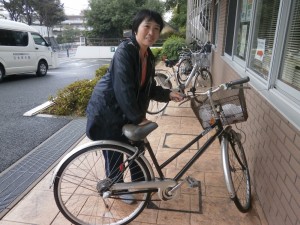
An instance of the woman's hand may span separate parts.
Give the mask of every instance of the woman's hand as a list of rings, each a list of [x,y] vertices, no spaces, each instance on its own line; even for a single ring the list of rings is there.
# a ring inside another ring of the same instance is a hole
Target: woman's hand
[[[169,97],[170,95],[170,100],[177,102],[179,102],[183,100],[184,98],[182,94],[176,91],[171,91]]]

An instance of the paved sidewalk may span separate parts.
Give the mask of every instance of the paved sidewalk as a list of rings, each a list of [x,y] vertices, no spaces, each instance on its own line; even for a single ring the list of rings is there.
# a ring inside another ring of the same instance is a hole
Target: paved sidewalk
[[[248,213],[244,214],[239,212],[232,201],[230,199],[225,185],[221,163],[220,147],[217,140],[198,160],[186,174],[191,176],[200,181],[200,188],[189,188],[186,184],[181,187],[177,199],[165,202],[157,203],[152,204],[150,208],[146,209],[130,224],[137,225],[149,225],[158,224],[163,225],[167,224],[178,225],[268,225],[263,215],[262,210],[259,204],[255,199],[255,193],[253,193],[253,209]],[[163,114],[148,116],[148,119],[157,122],[159,126],[156,130],[152,132],[148,138],[160,163],[164,161],[197,135],[202,129],[198,121],[187,103],[180,106],[176,103],[171,102]],[[62,215],[59,211],[54,201],[53,190],[49,188],[52,172],[52,170],[9,212],[0,220],[0,225],[67,225],[71,224]],[[176,160],[168,165],[164,170],[167,177],[171,177],[175,175],[190,158],[207,137],[204,137],[200,142],[192,146]],[[90,140],[88,138],[84,138],[79,145]],[[162,65],[158,65],[164,69]]]
[[[201,190],[196,188],[192,189],[185,185],[181,187],[180,194],[176,200],[161,203],[158,209],[146,209],[132,224],[148,225],[153,224],[194,225],[268,225],[263,218],[259,204],[255,201],[254,207],[249,213],[243,214],[238,211],[234,204],[229,198],[225,185],[221,165],[221,161],[219,143],[215,142],[202,156],[187,173],[201,182]],[[148,118],[158,123],[159,127],[149,136],[149,140],[153,147],[160,163],[170,156],[202,130],[192,111],[187,103],[179,107],[178,104],[170,103],[165,112],[159,115],[149,116]],[[61,225],[70,224],[61,214],[55,204],[53,194],[53,190],[49,188],[50,181],[52,172],[51,172],[37,185],[0,221],[0,225]],[[179,158],[166,167],[165,172],[168,177],[174,175],[196,150],[197,145],[201,145],[202,142],[193,146]],[[80,144],[89,140],[85,137]]]

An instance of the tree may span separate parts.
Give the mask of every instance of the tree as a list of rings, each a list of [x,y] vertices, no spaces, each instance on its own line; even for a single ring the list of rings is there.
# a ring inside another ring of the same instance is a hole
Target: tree
[[[162,13],[163,9],[163,4],[158,0],[90,0],[89,4],[91,8],[84,13],[87,19],[87,25],[93,28],[92,35],[94,37],[100,37],[104,38],[115,37],[122,37],[124,29],[131,29],[132,20],[135,14],[142,8],[146,8],[153,9],[157,11]]]
[[[47,28],[48,34],[48,38],[49,36],[49,31],[51,27],[67,19],[64,13],[64,11],[63,4],[60,4],[60,0],[35,0],[33,4],[34,4],[34,7],[37,14],[37,19],[39,20],[40,24],[46,26]]]
[[[40,24],[45,26],[50,27],[65,20],[65,16],[62,3],[61,5],[59,0],[0,0],[4,7],[9,13],[11,20],[25,22],[31,26],[34,21],[38,20]]]
[[[0,0],[0,1],[3,5],[3,6],[8,12],[11,19],[11,20],[18,21],[19,21],[21,15],[23,15],[23,4],[21,0]]]
[[[175,26],[180,28],[184,28],[186,27],[187,13],[187,1],[185,0],[166,0],[166,5],[165,3],[166,10],[172,10],[173,12],[172,17],[170,21],[171,24]]]
[[[77,37],[81,35],[81,31],[78,29],[74,29],[69,25],[65,25],[63,28],[61,33],[57,38],[58,43],[62,44],[63,43],[71,43],[75,41],[75,37]]]
[[[172,11],[172,16],[169,22],[172,26],[179,28],[180,33],[181,35],[179,36],[185,37],[186,30],[187,12],[187,1],[185,0],[166,0],[165,6],[167,11],[169,10]]]
[[[64,13],[63,3],[62,5],[59,0],[35,0],[34,5],[34,7],[37,13],[37,18],[39,21],[41,25],[46,25],[44,26],[50,27],[59,23],[67,19]]]

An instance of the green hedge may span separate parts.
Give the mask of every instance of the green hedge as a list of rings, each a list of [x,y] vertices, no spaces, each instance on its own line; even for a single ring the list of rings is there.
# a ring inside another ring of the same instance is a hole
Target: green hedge
[[[93,90],[96,84],[102,77],[107,71],[109,65],[104,65],[96,70],[95,78],[91,80],[83,80],[77,81],[69,85],[64,88],[59,90],[56,97],[50,95],[49,99],[55,103],[54,105],[44,111],[43,113],[47,113],[52,115],[69,116],[85,116],[85,111]]]

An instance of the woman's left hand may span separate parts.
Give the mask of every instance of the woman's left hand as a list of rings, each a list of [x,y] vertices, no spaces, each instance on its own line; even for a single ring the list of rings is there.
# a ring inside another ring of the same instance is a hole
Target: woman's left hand
[[[184,98],[182,94],[176,91],[172,91],[171,93],[170,91],[170,100],[177,102],[179,102],[183,100]]]

